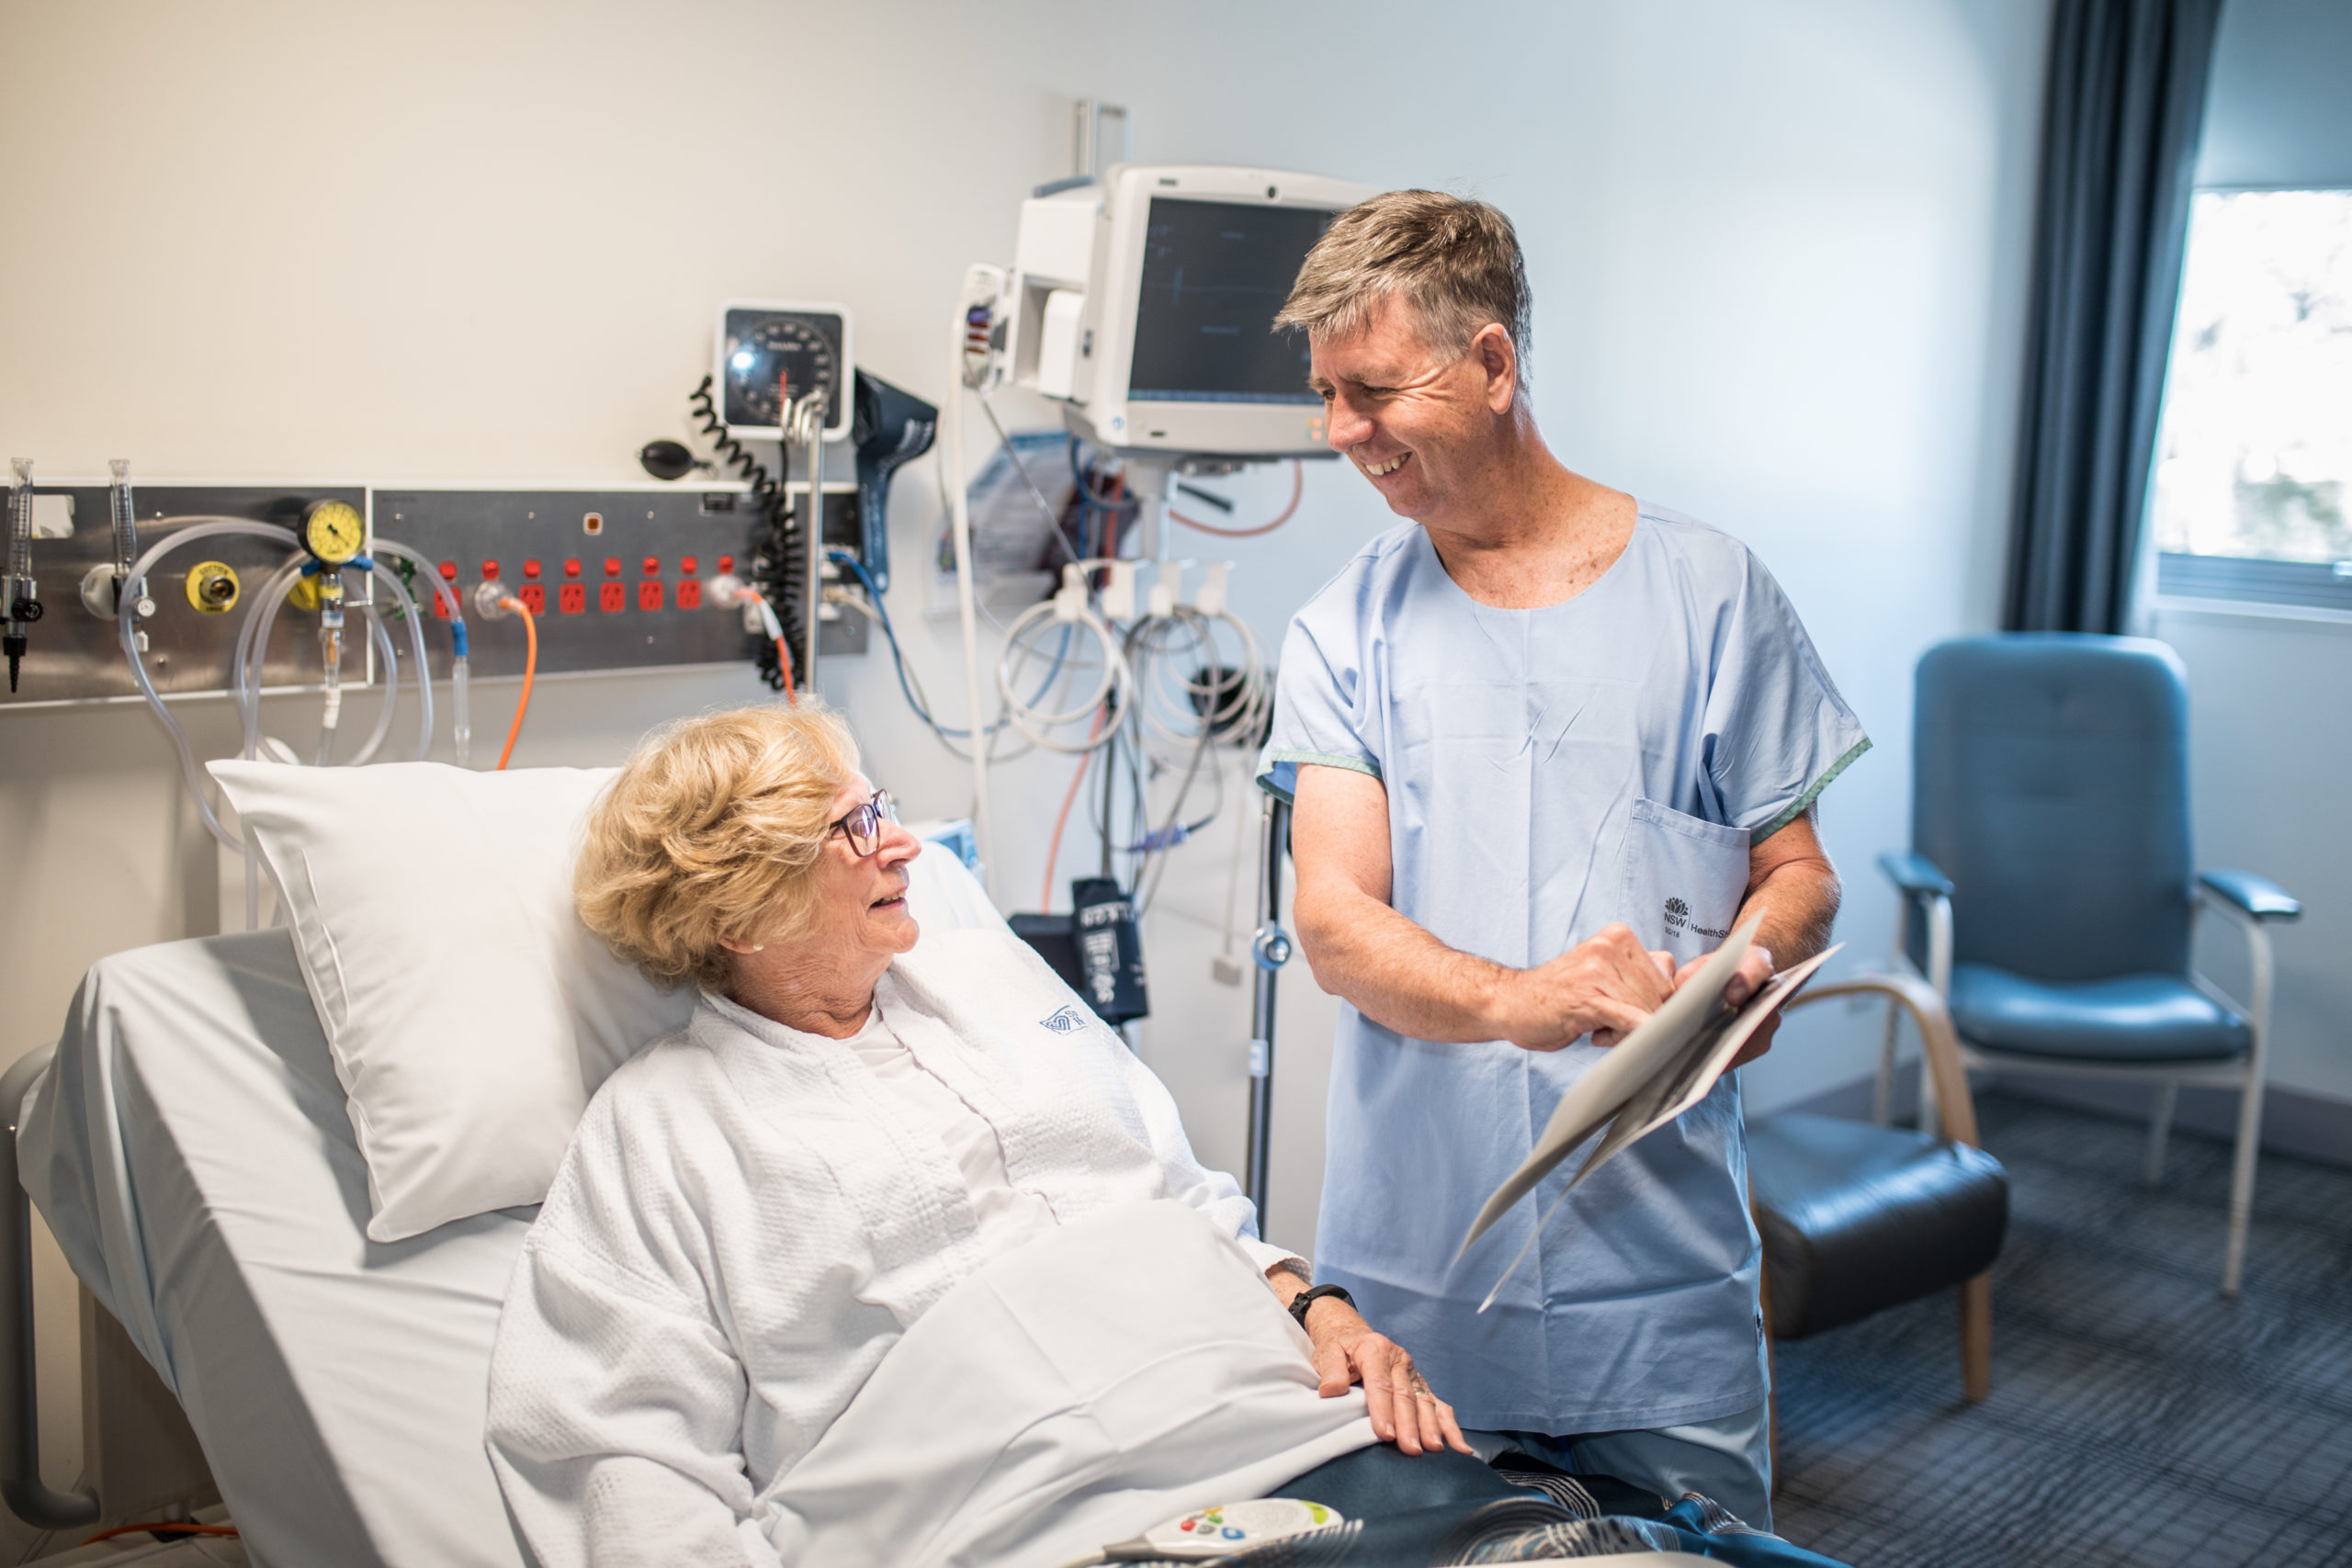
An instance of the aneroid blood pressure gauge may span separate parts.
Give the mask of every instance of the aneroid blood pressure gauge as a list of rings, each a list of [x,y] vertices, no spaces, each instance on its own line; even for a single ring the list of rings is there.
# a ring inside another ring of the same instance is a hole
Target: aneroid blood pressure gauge
[[[782,398],[797,400],[816,389],[826,393],[824,437],[828,442],[847,436],[852,420],[852,320],[846,308],[839,304],[738,299],[722,304],[717,333],[714,380],[722,390],[720,412],[723,422],[736,436],[780,438]]]
[[[358,510],[345,501],[328,499],[314,502],[304,512],[300,532],[302,544],[318,560],[334,568],[344,565],[359,554],[365,542],[365,523]]]

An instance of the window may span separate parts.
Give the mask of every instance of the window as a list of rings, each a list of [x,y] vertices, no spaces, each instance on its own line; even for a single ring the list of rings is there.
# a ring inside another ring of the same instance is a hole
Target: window
[[[2352,611],[2352,189],[2199,192],[2194,200],[2148,519],[2158,559],[2158,592],[2169,595],[2255,600]]]

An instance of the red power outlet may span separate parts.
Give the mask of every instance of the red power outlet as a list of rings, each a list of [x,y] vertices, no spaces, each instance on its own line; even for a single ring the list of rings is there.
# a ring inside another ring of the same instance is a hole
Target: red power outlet
[[[586,601],[584,585],[577,582],[565,582],[560,586],[560,608],[563,615],[576,615],[584,613]]]
[[[638,606],[640,611],[658,612],[663,608],[664,591],[662,582],[657,580],[639,582],[638,590]]]
[[[537,582],[526,582],[520,587],[517,595],[527,610],[536,617],[545,614],[546,603],[545,586]]]
[[[625,585],[615,581],[607,581],[600,585],[599,602],[601,610],[605,613],[617,613],[625,610],[627,595]]]
[[[702,585],[698,581],[688,579],[680,582],[677,591],[677,606],[682,610],[698,610],[702,605]]]

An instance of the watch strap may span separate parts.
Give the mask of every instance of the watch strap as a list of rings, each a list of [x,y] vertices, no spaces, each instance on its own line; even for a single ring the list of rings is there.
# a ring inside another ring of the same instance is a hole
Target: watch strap
[[[1351,1308],[1355,1305],[1351,1296],[1343,1287],[1328,1283],[1311,1287],[1294,1297],[1288,1306],[1289,1313],[1301,1327],[1305,1327],[1306,1314],[1314,1301],[1324,1298],[1335,1298]]]

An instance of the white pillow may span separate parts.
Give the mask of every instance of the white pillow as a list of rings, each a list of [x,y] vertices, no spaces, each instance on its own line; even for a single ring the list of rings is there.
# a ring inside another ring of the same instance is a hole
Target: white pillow
[[[465,1215],[541,1201],[589,1096],[636,1049],[684,1025],[694,1004],[691,987],[666,993],[616,959],[579,921],[571,903],[571,874],[585,814],[614,772],[554,769],[481,773],[430,762],[323,769],[232,760],[209,765],[266,863],[292,926],[299,960],[334,1061],[369,1178],[371,1240],[393,1243]]]
[[[684,1027],[695,1001],[691,986],[666,992],[613,956],[578,920],[571,890],[583,819],[616,770],[539,769],[482,773],[430,762],[324,769],[228,760],[209,765],[264,857],[291,924],[300,966],[328,1042],[369,1177],[370,1239],[392,1243],[475,1213],[542,1201],[585,1104],[606,1076],[638,1048]],[[910,908],[921,923],[944,928],[1001,921],[975,878],[946,847],[931,844],[910,867]]]

